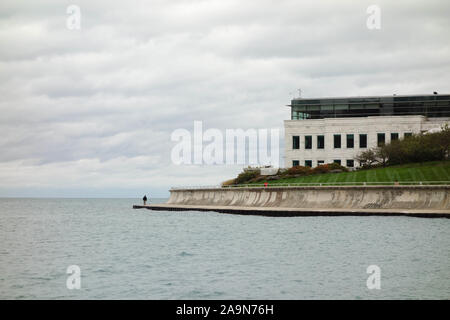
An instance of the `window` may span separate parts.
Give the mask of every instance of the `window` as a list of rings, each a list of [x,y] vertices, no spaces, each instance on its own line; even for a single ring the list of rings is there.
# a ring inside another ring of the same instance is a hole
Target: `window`
[[[404,138],[407,138],[412,136],[412,133],[410,132],[405,132],[404,134]]]
[[[385,134],[383,133],[378,133],[377,136],[377,146],[379,147],[385,144]]]
[[[312,149],[312,136],[305,136],[305,149]]]
[[[317,138],[317,149],[324,149],[324,136],[322,135],[318,135]]]
[[[362,148],[367,148],[367,134],[360,134],[359,137],[359,147]]]
[[[399,139],[399,134],[397,133],[391,133],[391,141],[394,141]]]
[[[338,164],[341,165],[341,160],[335,159],[337,160],[333,160],[333,162]]]
[[[317,163],[317,165],[323,165],[324,164],[324,160],[318,160]]]
[[[312,167],[312,160],[305,160],[305,167]]]
[[[346,166],[352,168],[354,167],[354,160],[346,160]]]
[[[299,166],[299,160],[293,160],[292,162],[292,166],[295,167],[295,166]]]
[[[354,148],[354,135],[352,134],[347,134],[346,138],[347,148]]]
[[[339,134],[335,134],[334,137],[334,148],[341,148],[341,135]]]
[[[300,141],[299,136],[293,136],[293,149],[299,149],[300,147]]]

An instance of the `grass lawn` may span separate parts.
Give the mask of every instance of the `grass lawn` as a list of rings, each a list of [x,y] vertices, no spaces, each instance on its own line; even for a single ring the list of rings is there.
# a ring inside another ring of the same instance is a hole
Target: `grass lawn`
[[[267,181],[271,185],[291,183],[299,183],[318,184],[322,183],[333,184],[355,184],[388,182],[393,184],[397,179],[402,185],[402,182],[421,182],[434,181],[442,183],[448,182],[450,185],[450,161],[445,161],[441,162],[433,162],[415,163],[403,165],[348,172],[319,174],[295,178],[289,178],[271,181]],[[262,184],[266,181],[261,182],[251,184]]]

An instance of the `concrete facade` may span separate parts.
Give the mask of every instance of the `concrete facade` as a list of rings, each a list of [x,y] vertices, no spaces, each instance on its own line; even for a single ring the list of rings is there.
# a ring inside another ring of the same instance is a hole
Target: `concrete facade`
[[[385,143],[391,142],[391,133],[397,133],[400,140],[403,139],[406,133],[422,133],[432,129],[439,128],[446,123],[450,123],[450,118],[430,118],[420,115],[408,115],[406,116],[375,116],[344,118],[307,119],[303,120],[284,120],[285,136],[285,167],[292,167],[294,160],[298,161],[300,165],[305,165],[306,161],[311,161],[313,167],[317,166],[321,160],[324,163],[330,163],[336,160],[340,160],[343,166],[347,166],[347,160],[354,160],[354,166],[360,166],[355,159],[358,154],[366,150],[377,146],[377,141],[378,133],[385,133]],[[347,134],[354,134],[354,144],[353,148],[347,148],[346,139]],[[334,148],[334,134],[341,134],[341,148]],[[367,148],[360,148],[360,134],[367,134]],[[323,135],[325,144],[323,149],[318,149],[317,144],[317,136]],[[312,145],[311,149],[305,149],[305,136],[312,136]],[[299,149],[293,149],[293,136],[299,136],[300,144]]]

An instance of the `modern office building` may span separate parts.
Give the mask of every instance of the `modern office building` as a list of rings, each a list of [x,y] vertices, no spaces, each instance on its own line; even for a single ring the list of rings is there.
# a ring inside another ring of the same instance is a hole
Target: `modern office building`
[[[314,167],[321,164],[335,162],[350,168],[356,167],[360,165],[356,160],[356,156],[363,151],[397,139],[403,139],[409,135],[426,132],[433,129],[438,130],[446,123],[450,123],[450,95],[435,94],[429,95],[408,95],[324,98],[311,99],[307,98],[296,98],[291,101],[291,120],[285,120],[285,166],[290,167],[298,165]]]

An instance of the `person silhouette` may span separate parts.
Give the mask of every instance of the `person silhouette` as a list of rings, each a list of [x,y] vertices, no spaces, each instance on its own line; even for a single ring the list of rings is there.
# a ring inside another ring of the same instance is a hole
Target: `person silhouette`
[[[146,195],[144,195],[143,200],[143,204],[146,205],[147,199]]]

